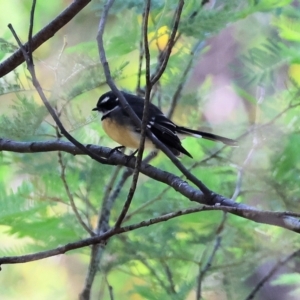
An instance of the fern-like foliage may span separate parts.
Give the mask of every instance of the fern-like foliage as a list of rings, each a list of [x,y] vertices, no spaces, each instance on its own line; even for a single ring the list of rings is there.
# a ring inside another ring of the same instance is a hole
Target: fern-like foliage
[[[283,68],[288,66],[292,62],[297,59],[299,56],[296,50],[283,43],[279,41],[269,39],[260,46],[249,49],[247,54],[241,56],[240,59],[243,65],[237,72],[238,74],[237,78],[239,82],[247,86],[252,85],[259,85],[264,86],[268,84],[272,84],[275,80],[275,75]]]
[[[6,115],[2,115],[0,118],[0,136],[7,138],[20,139],[27,139],[33,136],[37,136],[43,134],[46,128],[42,128],[42,123],[47,115],[48,113],[44,107],[39,105],[35,102],[33,98],[28,98],[24,95],[19,95],[15,94],[17,95],[17,100],[11,107],[12,114],[10,116]]]

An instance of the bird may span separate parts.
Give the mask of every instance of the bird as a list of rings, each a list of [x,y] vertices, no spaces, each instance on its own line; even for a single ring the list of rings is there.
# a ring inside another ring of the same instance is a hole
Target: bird
[[[141,128],[135,124],[131,118],[123,108],[119,99],[112,91],[109,91],[100,96],[96,106],[92,111],[97,111],[102,114],[102,126],[107,135],[121,146],[114,149],[117,149],[127,147],[133,149],[138,149],[141,135]],[[181,141],[182,137],[190,136],[198,138],[202,138],[213,141],[218,141],[229,146],[237,146],[237,141],[235,140],[210,133],[196,130],[177,125],[164,115],[164,113],[155,105],[149,102],[149,110],[147,127],[157,139],[161,142],[176,156],[184,154],[192,158],[192,155],[182,146]],[[144,100],[143,98],[123,91],[121,91],[122,94],[127,101],[129,105],[141,121],[143,116]],[[146,135],[145,144],[145,148],[155,149],[156,147],[150,139]]]

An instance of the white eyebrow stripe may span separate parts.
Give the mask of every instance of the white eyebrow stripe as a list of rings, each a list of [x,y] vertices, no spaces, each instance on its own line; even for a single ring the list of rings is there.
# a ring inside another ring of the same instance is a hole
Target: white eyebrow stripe
[[[105,103],[110,100],[110,96],[109,98],[108,96],[104,98],[101,102],[101,103]]]

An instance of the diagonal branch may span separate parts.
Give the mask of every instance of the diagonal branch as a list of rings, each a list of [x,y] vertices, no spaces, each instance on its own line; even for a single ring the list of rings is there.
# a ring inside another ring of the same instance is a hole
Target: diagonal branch
[[[76,16],[91,0],[74,0],[64,11],[35,35],[32,38],[31,47],[33,52],[35,50],[52,37],[64,26]],[[0,63],[0,78],[6,75],[25,61],[23,54],[20,48],[4,61]],[[28,49],[28,43],[24,44],[25,49]]]
[[[61,179],[65,190],[70,202],[71,207],[78,221],[85,230],[92,236],[96,235],[95,234],[90,228],[83,220],[77,208],[75,203],[74,198],[71,192],[68,184],[66,179],[66,175],[65,172],[66,166],[63,161],[61,152],[59,150],[58,152],[58,162],[60,166],[61,169],[60,176]]]
[[[24,263],[58,255],[63,254],[69,251],[100,243],[107,240],[113,236],[145,227],[172,219],[182,215],[185,215],[203,211],[211,211],[218,210],[236,214],[242,212],[249,216],[253,213],[253,209],[241,209],[232,207],[218,206],[208,206],[204,205],[199,207],[182,210],[170,213],[145,221],[127,226],[112,229],[102,234],[92,237],[69,243],[63,246],[58,247],[53,249],[31,254],[20,256],[0,257],[0,265],[7,264],[11,264]],[[266,218],[268,214],[275,216],[283,215],[285,213],[277,213],[265,211],[260,213],[264,214],[263,218]],[[298,224],[297,232],[300,232],[300,225]]]
[[[154,85],[160,78],[165,70],[174,45],[176,40],[175,40],[177,32],[179,25],[181,15],[184,4],[184,0],[180,0],[176,9],[172,31],[165,50],[161,53],[162,58],[161,60],[162,62],[160,67],[156,73],[152,75],[151,80],[152,85]]]
[[[115,225],[115,226],[119,228],[124,219],[128,211],[130,206],[136,189],[139,176],[140,168],[141,163],[143,154],[146,135],[146,130],[149,117],[149,108],[151,88],[150,81],[150,69],[149,67],[150,57],[148,45],[148,38],[147,40],[148,32],[148,19],[150,10],[150,6],[151,0],[147,0],[145,7],[144,16],[143,32],[144,34],[144,42],[146,61],[146,92],[143,110],[143,116],[141,122],[141,135],[138,152],[135,164],[132,181],[127,198],[123,206],[123,208],[119,216]]]
[[[236,202],[219,194],[207,195],[203,194],[198,188],[194,188],[181,178],[171,173],[159,169],[147,164],[141,163],[140,172],[149,177],[155,180],[166,184],[190,200],[201,204],[210,205],[210,210],[221,210],[258,223],[267,224],[285,228],[292,231],[300,233],[300,215],[292,212],[276,212],[260,210],[248,205]],[[0,151],[7,151],[21,153],[33,153],[38,152],[61,151],[67,152],[76,155],[86,154],[69,142],[58,141],[38,142],[19,142],[2,139],[0,139]],[[112,165],[122,165],[134,169],[135,159],[128,160],[127,156],[117,152],[111,153],[111,149],[92,145],[87,146],[90,151],[104,157],[109,157],[108,163]],[[257,200],[258,204],[261,201]]]
[[[97,36],[97,40],[100,59],[103,67],[107,83],[111,89],[118,98],[122,106],[125,111],[131,118],[137,127],[141,128],[141,121],[134,112],[132,108],[128,104],[124,96],[117,88],[111,76],[108,62],[106,56],[103,41],[103,37],[106,19],[109,9],[113,3],[113,0],[108,0],[106,5],[104,9],[102,17],[100,21],[99,28]],[[150,130],[146,127],[147,136],[157,147],[163,151],[174,164],[186,177],[189,180],[197,186],[203,193],[209,197],[212,197],[213,195],[212,191],[202,183],[202,181],[188,171],[180,162],[171,151],[168,147],[158,140],[155,135],[152,134]]]
[[[101,163],[107,164],[106,160],[91,152],[71,135],[69,133],[64,127],[59,118],[57,114],[50,104],[44,93],[44,92],[36,76],[35,70],[31,56],[33,55],[28,53],[18,37],[11,24],[8,25],[8,26],[15,38],[23,54],[27,64],[28,70],[30,73],[32,78],[32,82],[38,93],[42,101],[46,107],[62,134],[71,142],[82,151],[87,154],[92,158]],[[32,18],[30,24],[32,24],[33,20],[33,13],[31,16]]]

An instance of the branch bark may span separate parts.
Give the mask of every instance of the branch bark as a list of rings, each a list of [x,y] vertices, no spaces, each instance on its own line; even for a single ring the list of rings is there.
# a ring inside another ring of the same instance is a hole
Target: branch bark
[[[252,209],[243,209],[234,207],[218,206],[210,206],[204,205],[199,207],[181,210],[163,215],[149,220],[127,226],[116,228],[109,230],[102,234],[92,237],[69,243],[63,246],[58,247],[53,249],[31,254],[20,256],[0,257],[0,265],[7,264],[11,264],[24,263],[62,254],[63,254],[69,251],[77,249],[107,241],[110,238],[115,235],[121,234],[126,232],[149,226],[169,220],[177,217],[183,215],[204,211],[210,211],[215,210],[224,211],[235,214],[244,214],[249,216],[253,215],[253,211],[258,214],[259,214],[264,218],[268,219],[268,216],[279,217],[283,217],[286,213],[277,213],[266,211],[259,211]],[[298,223],[298,232],[300,232],[300,227]]]
[[[207,205],[212,210],[221,210],[241,217],[259,223],[272,225],[284,228],[295,232],[300,233],[300,215],[292,212],[276,212],[260,210],[248,205],[236,202],[221,195],[215,193],[209,196],[204,194],[198,189],[191,186],[185,181],[179,177],[171,173],[166,172],[144,163],[141,164],[140,172],[153,179],[168,185],[191,201]],[[67,152],[76,155],[83,155],[84,153],[70,142],[57,141],[37,142],[22,142],[0,139],[0,151],[7,151],[21,153],[33,153],[38,152],[61,151]],[[111,153],[111,149],[94,145],[85,145],[92,152],[103,157],[107,158],[107,163],[113,165],[122,165],[134,169],[135,163],[135,159],[128,160],[126,156],[117,152]]]

